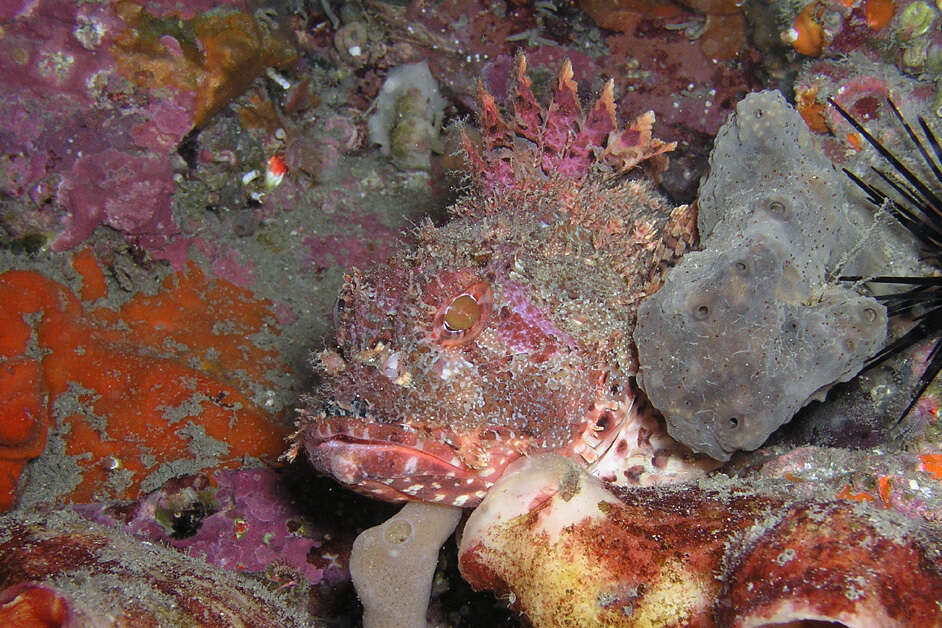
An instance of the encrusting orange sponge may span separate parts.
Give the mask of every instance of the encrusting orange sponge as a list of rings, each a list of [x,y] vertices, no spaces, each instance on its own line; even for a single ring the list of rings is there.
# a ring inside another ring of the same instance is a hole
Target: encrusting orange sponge
[[[289,427],[283,419],[255,405],[246,391],[274,388],[273,374],[291,371],[274,350],[257,347],[250,338],[270,325],[269,303],[222,279],[209,280],[192,264],[187,272],[169,276],[156,296],[138,295],[116,311],[105,305],[90,308],[88,303],[107,295],[102,269],[88,251],[75,255],[72,264],[82,277],[81,301],[68,288],[35,272],[11,271],[0,275],[0,511],[14,506],[18,480],[26,462],[44,451],[48,428],[58,419],[67,454],[82,474],[65,499],[79,503],[101,497],[130,498],[181,468],[191,471],[238,466],[246,455],[273,461],[280,452]]]
[[[867,0],[865,7],[865,15],[868,26],[875,31],[879,31],[889,26],[895,14],[896,8],[894,0]]]
[[[827,42],[825,32],[819,21],[824,5],[820,2],[812,2],[803,9],[794,20],[792,27],[782,34],[782,38],[785,43],[789,44],[798,52],[807,56],[820,56]]]

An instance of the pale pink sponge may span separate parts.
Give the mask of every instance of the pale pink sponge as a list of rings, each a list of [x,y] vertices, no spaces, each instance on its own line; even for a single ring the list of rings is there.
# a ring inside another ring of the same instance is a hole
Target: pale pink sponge
[[[424,626],[433,577],[441,547],[454,530],[460,518],[461,509],[416,502],[410,502],[396,515],[380,525],[366,530],[358,536],[353,546],[350,562],[351,575],[359,597],[364,607],[363,623],[365,628],[387,628]]]

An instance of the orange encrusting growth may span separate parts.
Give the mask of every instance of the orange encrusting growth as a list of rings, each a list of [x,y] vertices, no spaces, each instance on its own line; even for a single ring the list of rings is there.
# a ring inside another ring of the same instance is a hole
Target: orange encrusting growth
[[[847,142],[854,148],[854,150],[859,152],[863,147],[861,136],[857,133],[848,133],[846,137]]]
[[[826,134],[831,131],[826,121],[825,114],[827,108],[826,104],[819,101],[817,97],[820,88],[816,85],[813,85],[805,89],[797,88],[795,93],[796,99],[796,109],[799,113],[811,131],[821,134]]]
[[[14,505],[19,478],[27,461],[38,456],[45,447],[49,422],[41,374],[42,370],[38,357],[29,351],[34,332],[21,315],[35,313],[43,302],[55,303],[57,293],[44,283],[34,286],[33,290],[26,290],[24,276],[30,274],[13,271],[0,276],[0,345],[0,511],[8,510]]]
[[[820,56],[826,43],[825,32],[819,21],[823,8],[823,4],[819,2],[812,2],[803,9],[795,19],[791,28],[785,34],[786,41],[791,44],[794,49],[805,56]]]
[[[81,275],[83,281],[80,293],[81,301],[90,302],[98,299],[107,295],[107,288],[104,275],[92,250],[87,248],[78,252],[73,256],[72,263],[73,268]]]
[[[860,502],[869,502],[874,500],[873,496],[865,492],[853,492],[850,485],[845,485],[842,489],[836,496],[838,499],[842,499]]]
[[[184,273],[168,276],[157,296],[138,295],[117,311],[104,306],[89,310],[64,286],[35,272],[11,271],[0,275],[0,480],[0,510],[13,506],[18,477],[25,462],[43,452],[52,409],[60,397],[72,413],[62,418],[67,453],[82,470],[81,480],[67,498],[78,503],[98,497],[135,498],[143,480],[164,463],[187,460],[199,468],[236,466],[246,454],[272,460],[279,454],[288,426],[256,405],[243,391],[252,386],[273,387],[272,374],[289,370],[274,350],[258,348],[249,338],[266,328],[270,316],[267,302],[223,280],[210,281],[193,265]],[[106,294],[101,268],[90,254],[78,253],[72,263],[83,279],[82,296],[94,300]],[[211,452],[200,451],[194,439],[203,435],[218,441]],[[120,468],[124,483],[116,483],[110,475]]]
[[[932,475],[938,480],[942,480],[942,454],[923,454],[919,456],[921,461],[921,469]]]
[[[877,482],[878,492],[884,507],[889,508],[891,507],[892,488],[891,477],[883,475],[885,476],[879,476]]]
[[[895,13],[896,8],[894,0],[867,0],[865,7],[865,14],[867,23],[870,28],[876,31],[884,29],[891,23]]]

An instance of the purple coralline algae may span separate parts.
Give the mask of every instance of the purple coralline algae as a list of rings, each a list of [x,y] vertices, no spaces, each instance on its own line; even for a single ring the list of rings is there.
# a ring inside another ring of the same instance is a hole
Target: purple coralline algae
[[[106,224],[129,235],[146,239],[141,244],[158,254],[169,255],[172,242],[179,232],[170,212],[170,202],[174,187],[166,147],[177,143],[193,124],[171,103],[176,94],[166,93],[167,103],[160,107],[121,78],[109,49],[124,25],[108,5],[75,5],[41,1],[15,10],[3,7],[5,37],[0,42],[0,112],[0,143],[3,147],[0,189],[20,200],[39,217],[61,207],[66,213],[51,244],[54,250],[65,250],[83,242],[99,224]]]
[[[331,583],[349,579],[347,560],[350,549],[337,547],[329,533],[314,529],[302,510],[289,495],[279,474],[269,468],[218,472],[211,478],[201,475],[178,478],[129,507],[77,506],[94,520],[102,523],[119,524],[130,534],[151,541],[166,543],[192,556],[202,558],[212,565],[234,571],[265,572],[276,566],[282,580],[289,571],[295,577],[302,577],[314,586],[327,578]],[[292,581],[290,577],[284,584],[291,587]]]
[[[127,234],[136,235],[141,246],[151,250],[165,249],[179,232],[171,212],[171,202],[175,187],[167,158],[134,156],[109,148],[99,154],[81,156],[76,162],[69,177],[64,178],[59,188],[58,201],[70,211],[65,230],[53,243],[55,249],[70,249],[87,239],[97,225],[103,224]]]
[[[246,79],[220,61],[226,50],[245,39],[256,44],[263,60],[273,64],[289,57],[281,48],[275,60],[253,17],[237,11],[184,21],[192,13],[178,14],[179,20],[166,19],[172,8],[159,3],[146,5],[74,4],[40,0],[32,3],[6,2],[0,6],[3,33],[0,48],[0,191],[15,199],[17,219],[12,238],[40,235],[55,250],[67,250],[86,240],[97,226],[105,225],[119,231],[156,258],[170,260],[179,268],[185,263],[187,242],[171,211],[176,184],[174,178],[175,149],[196,123],[237,94]],[[186,56],[192,46],[203,47],[203,62],[195,63]],[[243,68],[249,80],[263,68]],[[148,38],[163,27],[168,32],[152,42]],[[137,68],[137,75],[128,76],[128,67]]]

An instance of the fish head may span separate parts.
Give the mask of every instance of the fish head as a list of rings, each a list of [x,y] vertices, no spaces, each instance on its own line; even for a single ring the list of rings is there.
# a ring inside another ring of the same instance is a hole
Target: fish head
[[[300,437],[313,466],[364,493],[386,500],[417,500],[461,506],[476,504],[511,461],[532,452],[561,449],[578,437],[589,409],[604,387],[605,374],[594,368],[577,340],[556,327],[554,321],[526,298],[526,289],[500,270],[505,262],[492,257],[487,267],[461,267],[446,271],[419,254],[408,268],[390,264],[348,276],[336,306],[336,345],[316,357],[323,378],[319,401],[304,411],[307,419]]]

